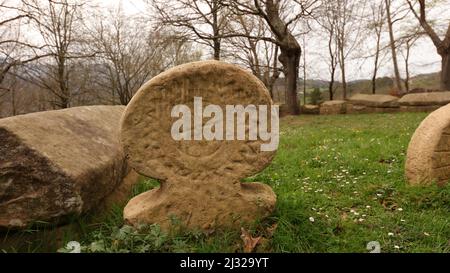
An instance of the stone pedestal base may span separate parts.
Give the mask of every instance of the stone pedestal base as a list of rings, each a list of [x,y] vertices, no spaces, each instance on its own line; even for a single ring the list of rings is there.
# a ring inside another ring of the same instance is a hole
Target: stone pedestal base
[[[176,186],[171,186],[171,183],[164,183],[162,187],[143,193],[133,198],[127,205],[124,210],[124,218],[127,223],[136,226],[143,224],[159,224],[163,230],[168,230],[172,227],[176,227],[177,223],[184,227],[191,229],[201,229],[206,230],[225,227],[230,228],[239,228],[244,224],[250,224],[256,219],[260,219],[268,216],[273,211],[276,201],[276,195],[269,186],[261,183],[223,183],[223,184],[211,182],[207,183],[193,182],[189,187],[180,187],[178,182]],[[191,190],[196,187],[196,191]]]

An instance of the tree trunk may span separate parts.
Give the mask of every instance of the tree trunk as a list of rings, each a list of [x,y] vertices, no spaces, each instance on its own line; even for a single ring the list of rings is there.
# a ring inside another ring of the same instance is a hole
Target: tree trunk
[[[307,96],[306,89],[306,72],[304,69],[304,71],[303,75],[304,73],[303,86],[303,105],[306,105],[306,94]]]
[[[409,39],[406,43],[406,48],[405,65],[405,71],[406,75],[405,80],[405,84],[406,92],[409,92],[410,90],[410,83],[409,85],[410,79],[409,62],[411,46]]]
[[[334,99],[333,97],[334,93],[333,95],[334,81],[334,75],[332,75],[329,85],[329,99],[332,101]]]
[[[269,93],[272,100],[274,101],[274,100],[273,85],[269,85],[268,88]]]
[[[343,99],[346,100],[347,98],[347,85],[345,71],[345,66],[343,66],[342,73],[342,77],[343,93]]]
[[[398,91],[403,91],[399,69],[396,50],[395,44],[395,40],[393,30],[393,23],[392,21],[390,8],[391,6],[391,1],[389,0],[385,0],[388,24],[389,35],[390,39],[390,46],[391,50],[394,69],[395,79],[395,84]]]
[[[213,2],[213,7],[211,11],[213,16],[213,32],[214,36],[213,41],[214,59],[216,60],[220,60],[221,42],[219,37],[220,33],[219,34],[218,19],[218,1],[216,0],[214,1]]]
[[[274,74],[270,75],[270,69],[268,69],[269,83],[269,90],[272,98],[274,101],[274,94],[273,90],[275,82],[276,82],[279,77],[278,64],[277,55],[278,57],[278,47],[276,44],[274,54],[275,58],[273,58],[273,73]]]
[[[289,114],[293,115],[297,115],[300,113],[297,96],[297,83],[299,72],[299,65],[301,54],[301,49],[299,46],[291,49],[289,48],[280,47],[281,55],[280,53],[279,59],[283,66],[286,79],[286,91],[287,95],[286,100],[287,105]]]
[[[373,75],[372,80],[372,94],[376,94],[376,73],[375,75],[376,71]]]
[[[333,100],[334,98],[334,92],[335,78],[336,66],[333,60],[332,61],[331,69],[330,73],[331,75],[329,85],[329,96],[330,100]]]
[[[330,71],[331,77],[330,75],[329,90],[329,99],[332,100],[334,99],[334,91],[335,75],[337,63],[336,53],[333,49],[333,48],[334,26],[332,25],[330,30],[328,42],[328,49],[330,57]]]
[[[15,89],[13,88],[9,89],[11,90],[11,108],[12,116],[16,116],[17,114],[16,106],[16,102]]]
[[[347,88],[346,75],[344,49],[344,42],[343,44],[344,38],[340,37],[342,38],[338,39],[338,56],[339,64],[341,71],[341,75],[343,94],[343,99],[346,100],[347,98]]]
[[[275,37],[280,50],[279,60],[282,64],[286,80],[286,101],[288,114],[297,115],[300,113],[300,109],[297,97],[297,84],[299,73],[299,67],[301,55],[301,47],[293,34],[289,31],[288,27],[281,17],[279,2],[271,0],[265,0],[265,15],[259,4],[259,1],[254,1],[256,8],[266,21]]]
[[[66,60],[64,54],[65,53],[59,53],[57,59],[57,70],[58,68],[57,74],[58,88],[59,86],[58,95],[59,99],[58,106],[62,109],[69,108],[70,98],[68,83],[68,80],[66,68]]]
[[[306,79],[307,75],[306,66],[306,35],[303,35],[303,105],[306,105]]]
[[[442,63],[441,80],[441,89],[444,90],[450,91],[450,55],[448,52],[447,54],[443,54],[441,55],[442,59]]]
[[[218,38],[213,40],[214,52],[214,59],[216,60],[220,60],[220,53],[221,49],[220,38],[219,40]]]
[[[449,58],[450,52],[450,23],[448,26],[445,36],[444,40],[441,40],[430,24],[428,24],[426,17],[426,7],[425,0],[419,0],[420,10],[420,15],[416,12],[411,2],[407,0],[411,10],[419,21],[421,25],[424,30],[428,35],[432,41],[436,48],[438,53],[442,57],[442,62],[441,79],[440,86],[442,90],[450,90],[450,62]]]
[[[342,86],[343,92],[343,99],[346,100],[347,98],[347,89],[346,74],[345,63],[345,59],[343,58],[342,57],[340,65],[341,71]]]
[[[376,94],[376,81],[378,70],[379,57],[380,53],[380,49],[381,33],[379,35],[377,32],[377,46],[375,58],[373,75],[372,80],[372,93],[375,94]]]

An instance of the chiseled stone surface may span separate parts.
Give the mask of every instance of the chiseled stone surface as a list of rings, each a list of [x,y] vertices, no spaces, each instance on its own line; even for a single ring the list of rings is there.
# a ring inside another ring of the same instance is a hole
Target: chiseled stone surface
[[[374,94],[356,94],[351,97],[350,96],[349,102],[356,105],[362,105],[370,107],[384,108],[397,107],[399,106],[398,99],[398,98],[390,95]]]
[[[111,192],[120,184],[128,169],[119,140],[119,126],[121,116],[124,110],[124,106],[86,106],[54,111],[42,112],[0,119],[0,228],[22,228],[36,221],[61,222],[65,216],[82,213],[95,207]]]
[[[347,103],[346,108],[346,113],[349,114],[358,114],[379,113],[393,113],[400,112],[400,108],[398,107],[371,107],[363,105],[357,104]]]
[[[317,105],[312,105],[306,104],[308,105],[302,105],[301,108],[301,113],[304,114],[319,114],[320,112],[320,107]]]
[[[210,104],[220,105],[223,110],[226,105],[268,105],[272,104],[269,93],[261,82],[250,73],[234,65],[216,61],[201,61],[175,67],[155,77],[140,88],[127,107],[122,119],[121,140],[130,165],[140,174],[157,179],[162,183],[159,188],[140,194],[131,200],[124,209],[124,219],[132,225],[158,223],[164,229],[171,227],[171,218],[177,218],[185,227],[208,229],[224,227],[238,227],[243,224],[269,215],[275,207],[276,196],[269,186],[261,183],[240,183],[241,179],[257,173],[265,168],[273,159],[275,152],[264,152],[260,150],[261,140],[253,141],[204,141],[175,141],[171,135],[171,127],[176,118],[171,118],[171,110],[175,105],[184,104],[193,109],[194,97],[203,97],[203,108]]]
[[[450,103],[450,91],[445,91],[443,92],[436,92],[416,93],[408,94],[404,96],[398,101],[401,106],[442,106],[447,104]]]
[[[320,114],[323,115],[343,114],[345,114],[347,109],[347,102],[343,100],[332,100],[334,101],[329,101],[323,102],[320,106]]]
[[[433,112],[443,106],[440,105],[430,105],[426,106],[400,106],[400,112]]]
[[[450,103],[432,113],[422,122],[415,132],[408,147],[406,162],[406,177],[411,184],[428,184],[435,182],[441,185],[447,183],[450,179]]]

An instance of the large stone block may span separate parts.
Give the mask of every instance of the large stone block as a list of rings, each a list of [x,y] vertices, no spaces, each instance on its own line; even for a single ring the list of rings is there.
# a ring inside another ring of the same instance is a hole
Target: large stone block
[[[342,100],[332,100],[334,101],[329,101],[323,102],[320,106],[320,114],[323,115],[330,115],[341,114],[345,114],[347,109],[347,105],[346,107],[347,102]]]
[[[349,103],[347,103],[346,112],[348,114],[359,114],[380,113],[396,113],[400,111],[400,107],[372,107],[361,105]]]
[[[443,92],[434,92],[420,93],[408,94],[404,96],[399,100],[399,104],[402,106],[442,106],[447,104],[450,103],[450,91],[447,91]]]
[[[405,170],[408,181],[412,184],[429,184],[434,181],[441,185],[447,183],[450,178],[450,138],[448,133],[450,128],[450,103],[432,113],[422,122],[415,132],[410,142],[407,154]]]
[[[356,94],[351,97],[350,97],[348,101],[352,104],[357,105],[363,105],[368,107],[383,108],[392,108],[399,107],[398,98],[390,95],[374,94]]]
[[[442,106],[438,105],[429,105],[427,106],[400,106],[400,112],[432,112],[440,108]]]
[[[320,114],[320,107],[317,105],[302,105],[301,108],[301,113],[304,114],[309,114],[316,115]]]
[[[66,216],[83,213],[94,208],[119,185],[128,171],[123,151],[119,142],[119,124],[121,116],[124,110],[124,106],[86,106],[54,111],[42,112],[7,118],[0,120],[0,228],[22,228],[37,221],[56,222],[61,222]]]

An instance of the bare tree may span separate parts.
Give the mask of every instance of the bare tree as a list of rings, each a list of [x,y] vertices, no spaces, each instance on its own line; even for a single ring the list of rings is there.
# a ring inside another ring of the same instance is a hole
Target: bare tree
[[[329,94],[329,99],[332,100],[334,99],[334,96],[337,86],[335,86],[335,75],[337,68],[338,64],[337,51],[337,44],[333,37],[329,35],[328,39],[328,43],[329,63],[330,79],[328,88]]]
[[[125,16],[120,6],[117,10],[111,11],[105,16],[97,16],[89,29],[89,37],[90,52],[97,52],[97,56],[93,61],[92,67],[96,76],[92,79],[99,90],[105,90],[110,96],[109,102],[113,104],[119,103],[125,105],[129,102],[135,93],[147,80],[172,66],[195,59],[195,55],[188,49],[190,45],[186,39],[160,34],[166,31],[153,31],[150,23],[144,18]]]
[[[441,39],[435,30],[429,22],[428,23],[426,10],[427,8],[425,0],[418,0],[419,6],[419,12],[416,11],[413,4],[411,0],[407,0],[410,8],[413,13],[426,33],[430,38],[435,46],[439,55],[441,56],[442,60],[441,80],[440,85],[442,90],[450,90],[450,22],[447,28],[444,39]]]
[[[15,47],[20,43],[18,35],[13,35],[10,33],[19,32],[19,24],[13,25],[28,17],[28,14],[19,11],[19,6],[12,6],[6,1],[0,1],[0,11],[5,17],[0,20],[0,84],[3,82],[9,70],[17,64],[17,60],[12,55],[16,48]],[[0,96],[5,95],[8,91],[6,87],[0,86]]]
[[[306,44],[307,46],[306,37],[306,33],[304,33],[303,35],[302,33],[302,37],[303,55],[302,61],[303,77],[303,105],[306,105],[307,87],[306,89],[307,83],[307,68],[306,49]]]
[[[31,15],[25,10],[22,4],[13,3],[4,0],[0,2],[0,13],[5,17],[0,20],[0,98],[2,93],[10,90],[2,84],[8,72],[15,67],[17,67],[32,62],[49,55],[46,54],[39,51],[46,46],[32,43],[23,37],[21,26],[27,25],[31,19]]]
[[[410,80],[411,76],[410,69],[410,63],[411,53],[413,48],[418,40],[425,34],[422,30],[421,27],[416,25],[412,22],[408,22],[409,27],[404,29],[402,36],[398,40],[398,48],[402,57],[403,57],[405,70],[405,76],[404,80],[405,87],[405,91],[408,92],[410,91]]]
[[[49,0],[45,2],[37,0],[23,0],[25,8],[30,15],[41,38],[44,42],[48,51],[49,59],[45,59],[37,65],[30,66],[26,69],[31,81],[40,87],[49,91],[55,96],[51,103],[56,108],[65,108],[70,107],[72,96],[69,84],[70,80],[70,61],[77,58],[88,57],[81,53],[79,45],[81,41],[76,32],[81,20],[81,15],[80,10],[83,4],[79,1],[62,0],[58,1]]]
[[[162,24],[175,27],[177,31],[181,32],[192,41],[205,45],[213,50],[214,59],[219,60],[221,55],[221,43],[227,23],[228,12],[226,7],[221,0],[173,0],[169,1],[165,0],[149,0],[158,16],[158,21]]]
[[[277,45],[268,41],[262,41],[263,45],[264,67],[263,73],[262,80],[271,93],[272,99],[273,97],[274,86],[280,75],[280,70],[278,64],[278,53],[279,49]]]
[[[391,50],[391,54],[394,70],[394,77],[395,75],[394,83],[397,90],[402,93],[404,89],[402,83],[399,67],[397,55],[397,50],[396,39],[394,33],[394,24],[399,21],[404,19],[409,13],[400,5],[397,9],[393,10],[395,0],[385,0],[386,15],[390,41],[389,45]]]
[[[234,60],[238,63],[242,64],[251,70],[253,74],[261,80],[268,89],[273,99],[274,98],[273,89],[274,85],[280,74],[277,57],[278,57],[278,46],[270,41],[265,40],[258,38],[270,35],[270,31],[267,27],[262,18],[251,16],[236,15],[232,17],[234,21],[228,25],[228,33],[237,33],[241,32],[243,36],[237,35],[224,40],[226,47],[224,51],[224,55],[226,58]]]
[[[42,93],[39,89],[17,76],[19,70],[20,70],[24,67],[18,66],[14,66],[6,76],[4,80],[3,85],[7,87],[7,92],[0,94],[0,117],[9,116],[13,116],[26,113],[42,110],[41,105],[42,101],[40,99],[39,94]]]
[[[334,1],[323,1],[321,7],[321,15],[317,21],[324,30],[327,38],[327,50],[328,56],[327,60],[330,73],[330,80],[328,89],[330,101],[334,99],[336,89],[335,76],[338,68],[340,68],[342,85],[343,99],[347,98],[347,87],[346,66],[347,60],[353,52],[360,44],[363,40],[362,29],[362,25],[363,18],[362,14],[366,5],[366,1],[342,0]]]
[[[410,70],[409,68],[410,64],[410,60],[411,50],[415,43],[420,37],[421,36],[416,36],[412,35],[404,38],[404,41],[405,53],[402,52],[405,64],[405,77],[404,81],[406,90],[406,92],[410,92]]]
[[[162,60],[156,59],[158,50],[160,50],[159,45],[153,43],[156,39],[152,39],[149,29],[147,24],[137,21],[136,18],[126,18],[120,8],[116,11],[111,11],[107,16],[99,17],[93,22],[93,28],[90,32],[90,50],[99,52],[93,65],[98,75],[94,80],[95,84],[102,90],[106,90],[110,95],[110,102],[114,104],[118,103],[126,105],[140,86],[149,78],[151,74],[161,72],[151,69],[151,61],[161,63]]]
[[[363,39],[362,31],[364,27],[362,23],[363,19],[362,15],[366,5],[366,1],[346,0],[336,0],[333,8],[336,18],[336,29],[335,29],[338,53],[338,61],[341,73],[342,88],[343,94],[343,99],[346,99],[348,91],[346,73],[346,63],[348,58],[355,48],[359,46]]]
[[[376,82],[381,62],[381,54],[382,48],[381,43],[382,35],[384,28],[384,23],[386,19],[386,9],[383,0],[379,0],[371,3],[370,6],[371,17],[368,26],[369,30],[372,30],[375,36],[375,48],[373,68],[371,88],[374,95],[376,92]]]
[[[263,18],[272,33],[273,37],[259,37],[262,39],[270,41],[278,45],[280,51],[279,60],[283,66],[283,71],[286,80],[287,106],[287,113],[297,116],[300,112],[297,91],[297,85],[299,73],[300,60],[302,52],[301,47],[295,35],[295,27],[300,19],[311,18],[314,11],[319,3],[319,1],[313,0],[296,0],[290,1],[268,0],[254,0],[252,1],[241,1],[243,2],[232,1],[233,11],[238,14],[249,15],[254,15]]]
[[[28,101],[25,100],[29,99],[29,96],[25,96],[23,95],[24,87],[24,83],[17,77],[13,75],[10,75],[9,80],[9,86],[10,86],[9,90],[9,94],[10,116],[14,116],[20,113],[21,109],[25,108],[26,103],[27,104],[32,104]]]
[[[335,8],[335,2],[329,1],[324,1],[321,8],[321,16],[319,16],[318,21],[319,25],[324,29],[327,40],[327,51],[328,55],[327,62],[330,74],[330,78],[328,86],[329,100],[333,100],[336,89],[335,79],[336,75],[336,71],[338,67],[338,46],[336,36],[338,20],[337,14]]]

